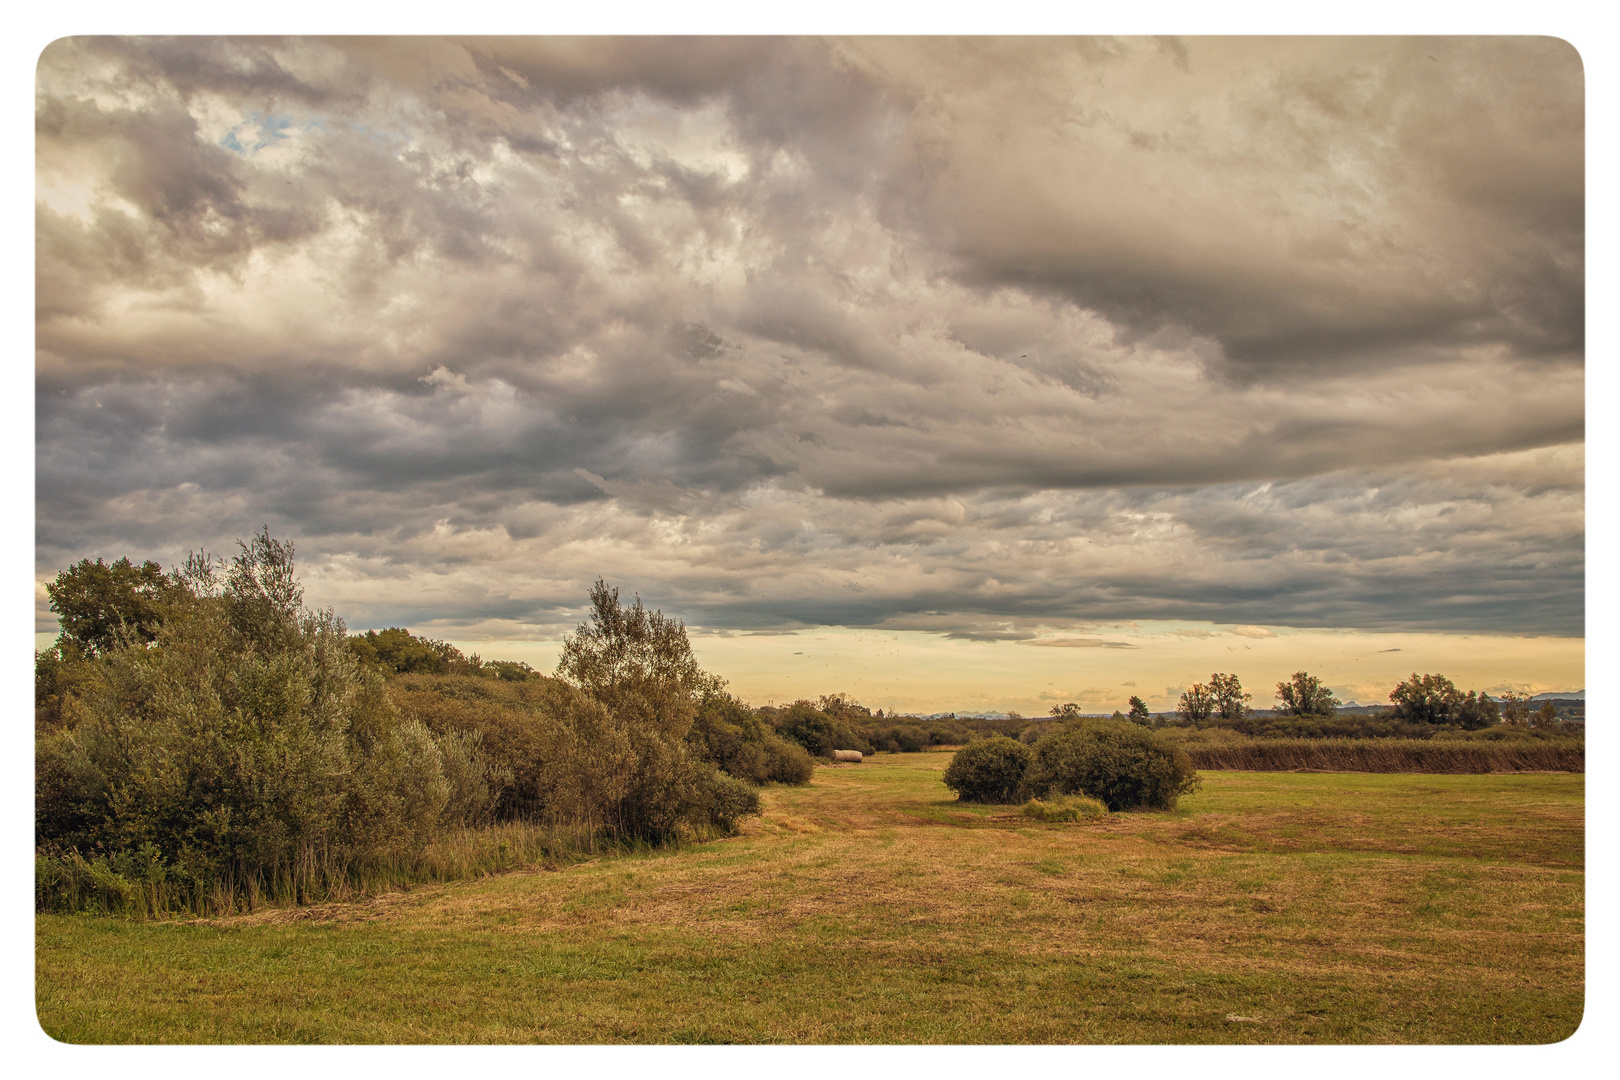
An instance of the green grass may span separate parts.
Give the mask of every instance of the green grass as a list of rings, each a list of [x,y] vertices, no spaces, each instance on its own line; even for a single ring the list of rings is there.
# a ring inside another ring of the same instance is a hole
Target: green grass
[[[939,780],[948,754],[879,755],[860,765],[818,769],[812,787],[767,789],[764,815],[733,840],[416,889],[357,902],[202,921],[138,923],[90,915],[36,918],[37,1012],[47,1033],[70,1042],[1098,1042],[1551,1042],[1570,1035],[1583,1010],[1583,776],[1568,774],[1472,775],[1213,773],[1174,813],[1119,814],[1094,824],[1036,823],[1013,808],[957,805]]]

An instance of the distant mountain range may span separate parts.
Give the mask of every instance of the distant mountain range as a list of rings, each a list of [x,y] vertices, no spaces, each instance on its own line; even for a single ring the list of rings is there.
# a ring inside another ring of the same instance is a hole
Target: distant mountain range
[[[1584,701],[1584,688],[1579,690],[1550,692],[1534,695],[1529,700],[1537,701],[1558,699],[1561,700],[1579,700]]]

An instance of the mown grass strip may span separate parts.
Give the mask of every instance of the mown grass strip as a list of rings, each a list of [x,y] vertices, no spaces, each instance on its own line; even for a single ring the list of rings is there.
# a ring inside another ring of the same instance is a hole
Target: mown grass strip
[[[43,915],[37,920],[38,1009],[48,1033],[75,1042],[1099,1042],[1552,1042],[1569,1035],[1583,1009],[1583,776],[1215,773],[1173,813],[1114,814],[1100,824],[1034,822],[1011,807],[977,807],[963,829],[938,777],[948,755],[882,755],[857,767],[819,769],[812,787],[770,789],[765,816],[739,838],[675,850],[607,856],[552,872],[534,870],[416,889],[359,902],[207,920],[138,923],[100,917]]]

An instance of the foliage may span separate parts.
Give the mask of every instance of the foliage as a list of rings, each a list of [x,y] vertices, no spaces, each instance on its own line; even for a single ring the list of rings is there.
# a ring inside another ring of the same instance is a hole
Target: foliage
[[[810,782],[814,768],[811,756],[798,744],[778,736],[773,735],[768,737],[764,745],[767,761],[768,778],[785,784],[804,785]]]
[[[1332,692],[1318,678],[1303,671],[1296,671],[1289,681],[1277,683],[1278,711],[1291,716],[1318,716],[1331,717],[1335,715],[1337,705]]]
[[[1100,820],[1108,815],[1108,809],[1101,801],[1086,795],[1060,795],[1045,799],[1031,799],[1022,806],[1021,811],[1026,817],[1045,822],[1071,822]]]
[[[63,632],[50,647],[35,653],[35,709],[36,729],[70,727],[77,723],[82,713],[80,702],[87,690],[94,671],[93,658],[78,640]]]
[[[992,737],[971,742],[956,753],[945,770],[944,781],[947,787],[956,792],[961,802],[1008,803],[1021,801],[1025,775],[1031,760],[1031,750],[1021,743],[1005,736]]]
[[[303,900],[343,893],[368,867],[420,865],[432,845],[450,832],[522,816],[542,820],[551,833],[652,840],[735,828],[740,816],[759,811],[754,790],[701,760],[684,738],[694,713],[692,690],[718,685],[692,665],[683,627],[597,606],[610,631],[576,638],[564,669],[594,678],[594,693],[516,665],[492,670],[454,650],[426,641],[436,674],[398,674],[419,664],[423,642],[400,630],[350,638],[335,614],[305,609],[291,545],[260,531],[227,564],[196,554],[160,587],[164,605],[148,642],[121,629],[95,651],[70,634],[36,660],[36,833],[50,903],[170,904],[201,910],[266,896]],[[748,720],[754,763],[784,778],[804,778],[810,764],[737,707]],[[367,647],[379,662],[363,665]]]
[[[760,814],[761,810],[759,795],[756,788],[745,782],[718,770],[710,770],[700,776],[695,803],[704,819],[728,833],[735,832],[743,817]]]
[[[101,656],[87,681],[79,723],[40,733],[36,750],[36,831],[43,854],[64,857],[75,851],[122,858],[136,852],[186,886],[192,903],[201,905],[216,885],[266,887],[276,878],[292,880],[294,893],[305,896],[329,887],[332,869],[374,856],[409,857],[445,825],[487,818],[494,793],[476,740],[436,741],[422,725],[397,717],[377,678],[360,671],[346,645],[343,623],[330,613],[305,611],[291,571],[292,547],[261,536],[242,546],[221,583],[213,568],[195,559],[176,583],[150,647],[114,648]]]
[[[858,750],[865,754],[875,753],[875,748],[864,733],[860,732],[842,716],[824,711],[808,700],[800,700],[772,715],[772,721],[781,735],[803,747],[810,755],[829,758],[836,749]]]
[[[363,665],[389,676],[404,674],[470,675],[507,681],[523,681],[540,677],[539,673],[526,663],[513,661],[483,661],[476,653],[468,657],[450,642],[413,635],[408,629],[394,627],[381,631],[369,631],[349,637],[350,647]]]
[[[638,730],[654,731],[666,739],[683,739],[693,721],[697,703],[705,692],[717,688],[718,681],[698,667],[682,622],[646,610],[638,596],[630,606],[621,604],[618,591],[598,579],[590,592],[592,610],[588,621],[566,638],[556,675],[587,693]]]
[[[705,696],[695,713],[693,726],[686,739],[698,757],[719,767],[732,776],[757,784],[771,781],[798,784],[808,783],[813,767],[804,749],[777,736],[747,705],[724,691],[716,690]]]
[[[1036,796],[1084,794],[1101,800],[1111,811],[1134,808],[1173,809],[1179,796],[1196,790],[1199,780],[1187,755],[1161,735],[1134,723],[1088,719],[1066,724],[1035,742],[1028,778],[1028,789]]]
[[[128,645],[154,642],[166,608],[184,592],[176,581],[163,573],[159,564],[148,560],[136,567],[126,556],[108,565],[99,558],[93,563],[86,559],[63,571],[45,588],[50,599],[50,610],[58,614],[65,637],[82,652],[94,656]]]
[[[1198,682],[1182,694],[1176,707],[1177,715],[1187,721],[1196,723],[1209,719],[1215,709],[1215,699],[1209,688]]]
[[[1214,714],[1224,721],[1241,720],[1247,713],[1247,703],[1253,696],[1243,690],[1236,674],[1213,673],[1211,677],[1209,691],[1213,699]]]
[[[1438,674],[1419,675],[1414,672],[1411,678],[1398,684],[1390,695],[1396,717],[1412,722],[1463,727],[1470,730],[1482,729],[1498,722],[1500,715],[1497,704],[1486,695],[1478,695],[1473,690],[1464,695],[1450,679]]]
[[[1461,693],[1450,679],[1438,674],[1419,675],[1414,672],[1411,678],[1398,684],[1389,696],[1397,715],[1402,719],[1433,724],[1449,723],[1462,700]]]
[[[1129,709],[1128,718],[1133,722],[1145,724],[1150,722],[1151,716],[1147,705],[1141,697],[1133,695],[1128,700]]]

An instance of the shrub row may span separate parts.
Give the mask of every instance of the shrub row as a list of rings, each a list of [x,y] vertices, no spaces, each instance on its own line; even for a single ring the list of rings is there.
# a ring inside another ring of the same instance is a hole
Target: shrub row
[[[1184,752],[1158,734],[1138,724],[1105,719],[1081,718],[1059,723],[1029,746],[1004,735],[973,741],[956,754],[944,773],[944,782],[964,801],[1007,803],[1081,794],[1099,801],[1110,810],[1173,808],[1179,796],[1195,790],[1199,782],[1192,763]]]
[[[152,585],[156,568],[118,572],[143,589],[137,635],[126,617],[63,620],[92,628],[79,639],[68,633],[36,662],[36,845],[39,903],[46,908],[210,911],[263,902],[308,901],[345,895],[365,883],[476,872],[502,857],[504,839],[490,853],[464,836],[499,821],[517,824],[547,844],[646,843],[729,832],[761,806],[755,782],[809,780],[808,754],[766,729],[693,661],[683,627],[635,604],[627,609],[601,581],[593,591],[593,620],[567,641],[558,679],[515,668],[405,675],[367,659],[335,614],[305,610],[292,567],[292,548],[263,533],[227,565],[197,555],[181,571]],[[100,611],[111,573],[87,562],[58,577],[52,609]],[[407,657],[414,640],[401,630],[380,643]],[[444,855],[446,840],[457,835],[460,853]]]

